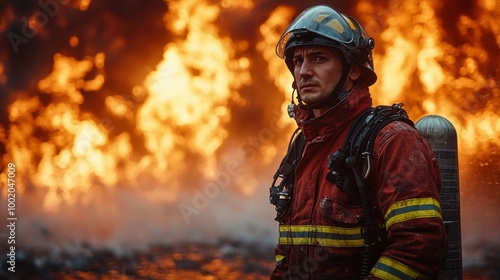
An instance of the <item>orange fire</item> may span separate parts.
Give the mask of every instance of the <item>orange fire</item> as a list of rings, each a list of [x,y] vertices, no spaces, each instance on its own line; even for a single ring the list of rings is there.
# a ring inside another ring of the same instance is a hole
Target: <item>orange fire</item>
[[[246,101],[239,96],[238,89],[252,81],[248,70],[251,60],[247,57],[235,58],[234,49],[240,47],[228,37],[221,37],[218,33],[218,28],[214,23],[219,15],[220,7],[194,1],[176,2],[168,2],[171,12],[165,16],[169,29],[181,39],[174,38],[166,47],[162,60],[146,79],[145,84],[148,96],[138,111],[136,118],[137,127],[144,135],[146,148],[151,154],[141,160],[146,160],[151,167],[153,176],[163,182],[169,182],[169,186],[174,195],[183,182],[177,182],[178,174],[185,173],[187,168],[193,168],[187,164],[178,164],[188,162],[190,154],[197,155],[203,176],[211,179],[216,173],[216,163],[214,155],[230,133],[224,127],[231,119],[231,113],[227,105],[228,102],[235,102],[243,106]],[[230,7],[234,4],[230,1],[224,1],[221,5]]]
[[[92,217],[77,211],[79,207],[89,210],[104,204],[115,222],[128,205],[115,201],[104,202],[102,197],[112,198],[123,190],[129,191],[151,209],[158,221],[165,214],[164,223],[180,220],[175,206],[202,189],[207,182],[217,181],[231,160],[238,165],[239,171],[230,175],[231,188],[219,190],[229,200],[224,202],[249,216],[248,209],[233,200],[245,200],[250,205],[269,208],[269,225],[272,221],[272,207],[266,204],[267,185],[295,124],[286,115],[285,106],[290,102],[292,77],[285,65],[274,53],[275,45],[286,26],[302,8],[297,5],[277,5],[267,1],[224,1],[167,0],[162,20],[170,38],[154,67],[145,65],[137,53],[136,67],[148,71],[144,79],[124,93],[106,90],[114,52],[129,43],[124,32],[109,39],[112,43],[110,49],[101,50],[73,33],[64,38],[64,47],[53,51],[51,71],[24,88],[7,88],[13,77],[8,67],[8,53],[0,50],[0,87],[6,87],[10,98],[7,106],[8,124],[0,128],[0,141],[5,148],[1,166],[16,163],[17,193],[32,202],[22,213],[29,218],[41,214],[72,220],[69,212],[87,217],[84,224],[96,228],[84,230],[90,236],[113,238],[113,225],[104,221],[92,226]],[[375,104],[403,103],[414,121],[427,114],[443,115],[453,123],[458,131],[462,182],[472,182],[477,156],[481,156],[485,177],[498,172],[500,117],[500,70],[496,64],[500,47],[500,4],[493,0],[478,0],[471,13],[455,13],[456,18],[447,18],[447,6],[432,0],[390,1],[387,6],[374,0],[363,0],[350,8],[376,42],[374,57],[378,81],[371,89]],[[42,8],[26,22],[42,36],[52,36],[51,23],[64,24],[73,19],[60,17],[74,13],[84,17],[97,4],[89,0],[57,8],[71,12],[47,16],[47,23],[43,25]],[[13,21],[12,6],[1,17],[0,32],[8,32],[6,22]],[[216,217],[215,205],[195,208],[197,215]],[[156,44],[156,38],[149,38],[141,52],[148,52],[147,47]],[[37,43],[26,37],[26,41],[16,41],[16,47]],[[82,56],[71,56],[68,48],[84,50]],[[106,14],[111,26],[123,24],[116,18]],[[487,181],[497,189],[500,183],[492,176]],[[6,168],[2,168],[0,180],[6,182]],[[232,25],[244,22],[236,29],[249,36],[241,36]],[[271,115],[278,106],[280,110],[275,120]],[[471,190],[464,188],[462,196],[469,195]],[[6,188],[1,189],[2,198],[6,198]],[[88,27],[94,34],[100,27]],[[213,228],[214,235],[221,231]],[[491,195],[498,197],[498,190]]]
[[[197,155],[199,170],[205,178],[216,176],[216,160],[213,156],[230,133],[223,126],[232,119],[226,103],[234,102],[242,106],[246,101],[239,96],[238,89],[251,82],[251,75],[247,72],[251,62],[248,57],[235,57],[234,49],[246,46],[233,41],[228,37],[220,37],[215,22],[222,7],[193,1],[172,1],[167,4],[172,11],[164,16],[168,29],[179,37],[166,46],[162,61],[149,74],[143,84],[132,89],[133,98],[125,99],[120,95],[109,95],[105,100],[106,109],[116,116],[130,118],[135,122],[137,130],[143,135],[147,154],[134,161],[130,159],[132,152],[129,133],[125,132],[114,138],[110,138],[106,123],[91,114],[81,112],[79,106],[85,101],[81,91],[98,92],[105,81],[104,73],[88,79],[90,71],[102,71],[105,67],[105,54],[101,53],[79,61],[56,53],[52,73],[38,83],[38,91],[53,97],[49,105],[42,105],[38,96],[17,99],[8,107],[10,124],[7,146],[9,151],[4,160],[23,163],[18,172],[18,190],[24,193],[27,183],[47,190],[43,205],[44,209],[56,209],[61,200],[70,203],[76,198],[88,192],[91,185],[98,184],[114,187],[122,177],[132,181],[144,173],[159,183],[168,182],[169,190],[162,198],[173,202],[182,183],[177,180],[190,166],[185,164],[190,156]],[[228,9],[235,6],[252,9],[252,2],[225,1],[220,5]],[[47,141],[38,141],[34,135],[37,128],[50,132]],[[133,100],[144,100],[134,116],[131,109]],[[72,45],[77,45],[78,38],[71,36]],[[89,3],[82,3],[80,8],[84,11]]]

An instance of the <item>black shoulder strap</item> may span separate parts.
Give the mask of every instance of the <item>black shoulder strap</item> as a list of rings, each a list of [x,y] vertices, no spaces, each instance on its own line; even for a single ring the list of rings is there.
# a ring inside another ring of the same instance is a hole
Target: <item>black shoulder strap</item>
[[[349,154],[356,156],[359,156],[363,153],[372,153],[375,139],[381,129],[391,122],[398,121],[402,121],[414,127],[414,123],[408,118],[406,111],[402,108],[404,104],[401,103],[390,106],[385,106],[383,105],[373,108],[365,119],[361,124],[357,124],[358,127],[353,131],[353,134],[348,137],[348,141],[352,143],[349,147]]]
[[[281,176],[285,176],[291,178],[295,177],[294,176],[296,164],[300,161],[305,144],[305,139],[303,134],[300,128],[297,128],[293,134],[290,140],[288,147],[286,156],[283,159],[279,167],[274,176],[274,180]],[[287,185],[290,182],[286,182]]]
[[[379,106],[367,109],[357,117],[351,126],[341,148],[329,157],[328,168],[333,172],[327,173],[327,180],[335,184],[349,194],[352,203],[358,200],[352,184],[356,183],[352,173],[353,167],[365,181],[370,173],[370,157],[373,151],[373,147],[375,139],[382,128],[394,121],[402,121],[414,126],[412,121],[408,117],[406,111],[402,108],[403,104],[399,103],[391,106]]]
[[[296,167],[302,156],[302,153],[306,143],[305,137],[299,127],[297,128],[290,139],[286,156],[283,159],[273,177],[273,181],[270,190],[270,203],[276,206],[277,214],[276,220],[285,212],[288,206],[288,202],[291,198],[293,187],[294,189]]]

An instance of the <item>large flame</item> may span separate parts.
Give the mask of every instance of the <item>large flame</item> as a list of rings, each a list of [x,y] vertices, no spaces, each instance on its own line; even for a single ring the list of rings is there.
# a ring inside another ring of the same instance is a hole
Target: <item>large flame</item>
[[[178,164],[189,162],[189,156],[197,155],[198,159],[196,164],[202,168],[202,175],[209,177],[214,176],[216,164],[214,154],[228,136],[228,132],[224,127],[231,119],[231,113],[227,105],[229,101],[244,102],[239,95],[237,89],[251,81],[250,75],[247,71],[251,61],[246,57],[235,58],[233,41],[227,37],[221,38],[215,23],[220,13],[220,7],[197,1],[187,1],[183,2],[171,1],[168,3],[171,10],[166,19],[170,29],[182,39],[176,39],[166,47],[163,61],[146,77],[145,86],[149,93],[145,103],[141,107],[137,115],[137,127],[144,135],[146,148],[151,154],[152,171],[155,177],[169,182],[173,191],[180,186],[181,182],[175,182],[178,175],[193,167],[188,164]],[[225,1],[223,5],[231,5]]]
[[[132,152],[129,133],[125,132],[110,140],[107,120],[99,120],[89,112],[82,113],[79,106],[85,101],[82,92],[95,92],[101,90],[105,77],[101,72],[88,80],[89,72],[105,68],[105,55],[101,53],[79,60],[56,53],[52,73],[38,83],[39,92],[52,96],[50,104],[43,104],[38,96],[19,98],[9,106],[10,127],[7,146],[9,161],[25,163],[18,170],[18,189],[22,192],[29,183],[48,190],[43,204],[46,209],[55,209],[61,201],[72,203],[72,199],[88,192],[93,183],[114,187],[122,177],[132,181],[143,172],[159,183],[169,183],[169,192],[164,194],[163,199],[173,201],[177,197],[176,192],[182,183],[177,180],[189,168],[199,169],[203,176],[210,178],[216,174],[216,160],[214,153],[228,136],[228,131],[223,127],[231,120],[228,102],[234,102],[241,105],[245,102],[236,90],[252,81],[248,70],[250,63],[249,57],[235,57],[236,46],[229,37],[220,37],[216,23],[221,7],[197,1],[172,1],[167,4],[172,11],[164,16],[167,28],[178,36],[166,46],[163,59],[147,77],[143,85],[136,86],[132,91],[133,97],[126,100],[120,95],[109,95],[105,100],[106,108],[114,115],[132,118],[144,139],[144,145],[148,153],[132,163],[130,159]],[[130,109],[136,100],[144,100],[134,116]],[[37,130],[43,131],[46,141],[37,141]],[[226,0],[222,6],[229,7],[237,5]],[[79,40],[73,36],[70,43],[77,46]],[[198,160],[187,164],[193,156]],[[252,6],[240,2],[245,8]]]
[[[387,27],[379,34],[375,34],[386,52],[375,56],[381,79],[374,89],[376,102],[391,103],[404,99],[416,100],[418,107],[412,110],[413,116],[417,118],[429,114],[439,114],[449,119],[456,127],[459,132],[459,141],[464,149],[477,149],[487,143],[499,144],[498,133],[500,126],[500,119],[495,109],[500,95],[498,84],[491,72],[480,70],[481,65],[486,66],[490,55],[487,50],[489,46],[485,45],[480,38],[468,38],[468,32],[490,31],[499,45],[500,32],[494,23],[495,12],[498,13],[498,4],[481,0],[477,7],[481,15],[476,22],[464,15],[460,16],[457,25],[458,30],[467,43],[455,46],[445,41],[446,32],[442,28],[437,13],[444,13],[445,6],[434,1],[405,1],[393,6],[388,12],[392,15],[387,22]],[[363,2],[360,6],[361,13],[370,14],[370,5]]]
[[[16,192],[28,202],[18,209],[24,217],[24,229],[52,228],[52,235],[36,231],[38,239],[19,231],[28,245],[39,245],[39,240],[47,241],[47,245],[89,241],[131,246],[140,239],[132,230],[138,224],[148,224],[146,238],[151,242],[171,242],[174,235],[179,238],[214,238],[223,233],[239,239],[242,230],[249,234],[273,232],[273,209],[266,201],[267,185],[295,124],[284,112],[292,93],[290,72],[274,52],[275,45],[286,26],[305,4],[299,3],[284,5],[271,1],[222,1],[170,0],[160,3],[164,10],[135,13],[133,1],[122,7],[113,7],[89,0],[85,1],[53,1],[52,8],[41,7],[19,19],[15,17],[18,6],[9,3],[0,13],[0,32],[12,41],[0,48],[0,90],[7,92],[2,96],[3,124],[0,128],[0,142],[3,146],[1,181],[6,183],[8,162],[16,163]],[[458,131],[463,205],[464,236],[475,234],[492,238],[472,227],[477,225],[471,213],[498,198],[498,164],[500,145],[500,69],[497,64],[500,45],[500,4],[493,0],[482,0],[469,5],[469,10],[430,0],[393,1],[362,0],[354,4],[344,3],[337,8],[354,13],[376,42],[374,61],[379,80],[371,89],[375,104],[403,103],[414,121],[427,114],[442,115],[451,121]],[[186,205],[192,214],[210,221],[184,231],[177,228],[182,221],[178,205]],[[60,35],[61,30],[80,25],[77,18],[93,17],[80,33],[73,31]],[[160,25],[164,38],[148,36],[148,25]],[[467,198],[477,189],[481,189],[482,206]],[[76,215],[83,228],[64,231],[74,223]],[[45,61],[38,67],[20,67],[21,63]],[[49,41],[55,46],[48,56],[43,52]],[[26,83],[18,81],[17,74],[30,78]],[[140,43],[126,36],[133,31]],[[128,46],[136,46],[133,53],[124,53]],[[7,188],[1,188],[2,201],[6,198]],[[134,65],[129,69],[119,69],[117,65]],[[483,177],[474,182],[478,172]],[[130,64],[118,64],[122,59]]]
[[[43,204],[44,208],[55,210],[61,200],[71,203],[72,199],[81,192],[86,193],[94,183],[96,179],[108,186],[115,185],[119,179],[115,169],[119,161],[127,157],[130,152],[130,147],[122,144],[123,136],[113,143],[109,143],[108,134],[105,127],[97,122],[92,115],[81,112],[79,106],[84,100],[82,91],[99,91],[105,79],[101,73],[90,79],[85,79],[86,74],[94,68],[102,69],[104,65],[104,54],[98,54],[94,57],[88,57],[81,61],[58,54],[54,56],[53,72],[38,83],[38,88],[42,94],[50,95],[52,103],[43,104],[43,95],[16,99],[9,107],[9,120],[11,121],[6,148],[10,153],[6,156],[10,162],[21,163],[17,174],[18,180],[17,189],[22,193],[25,189],[27,181],[38,187],[48,189]],[[38,132],[42,137],[37,137]]]

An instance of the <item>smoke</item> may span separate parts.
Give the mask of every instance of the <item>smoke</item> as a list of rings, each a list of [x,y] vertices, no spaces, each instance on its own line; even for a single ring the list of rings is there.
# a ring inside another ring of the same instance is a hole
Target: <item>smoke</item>
[[[105,248],[110,249],[117,253],[125,253],[131,250],[143,250],[156,245],[190,242],[216,244],[225,240],[261,246],[268,246],[275,243],[272,219],[262,219],[262,217],[273,217],[268,207],[265,191],[260,191],[255,195],[261,198],[249,198],[233,195],[226,189],[220,189],[220,194],[206,192],[203,188],[188,190],[178,204],[168,204],[152,201],[150,195],[160,195],[161,192],[146,194],[142,191],[126,189],[118,189],[112,192],[103,192],[96,189],[92,201],[78,201],[70,205],[59,205],[56,213],[41,211],[32,205],[40,202],[30,196],[21,200],[25,215],[20,215],[17,242],[25,249],[47,249],[77,253],[78,251],[90,248],[98,249]],[[185,216],[180,214],[181,208]],[[261,190],[266,188],[262,185]]]
[[[491,145],[488,150],[489,157],[481,156],[481,153],[473,154],[467,154],[460,157],[460,178],[462,237],[463,263],[465,268],[476,268],[481,266],[486,263],[493,264],[498,262],[497,258],[499,254],[500,242],[497,237],[500,229],[498,222],[498,200],[500,197],[500,169],[496,163],[500,161],[500,148],[495,145]]]

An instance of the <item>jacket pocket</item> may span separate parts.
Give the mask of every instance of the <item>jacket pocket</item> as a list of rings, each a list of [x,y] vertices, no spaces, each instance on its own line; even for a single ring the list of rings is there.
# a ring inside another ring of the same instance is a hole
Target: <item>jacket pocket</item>
[[[363,221],[363,211],[361,205],[352,206],[344,202],[339,201],[325,197],[321,200],[319,210],[319,214],[327,219],[335,225],[342,226],[361,226]]]

